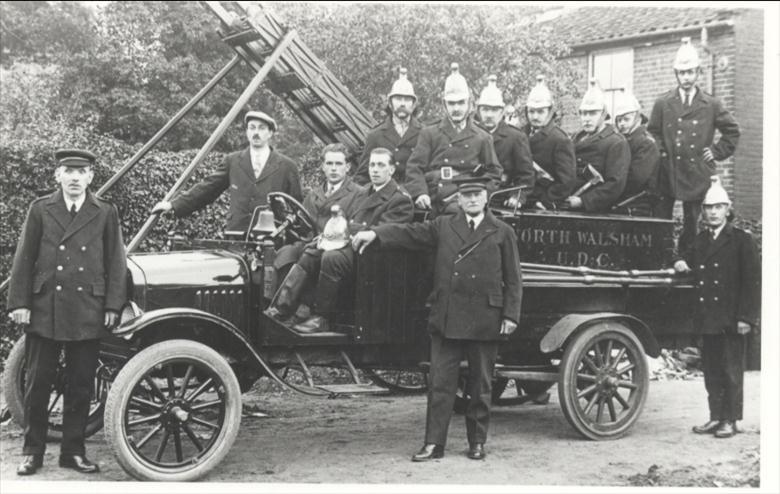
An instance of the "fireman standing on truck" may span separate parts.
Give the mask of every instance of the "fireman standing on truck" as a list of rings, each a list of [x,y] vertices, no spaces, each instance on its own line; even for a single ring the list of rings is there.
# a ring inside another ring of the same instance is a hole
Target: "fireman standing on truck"
[[[698,231],[697,225],[701,212],[701,202],[710,184],[709,177],[716,173],[716,161],[724,160],[734,154],[740,134],[739,126],[731,113],[725,108],[720,100],[701,90],[696,84],[701,72],[701,64],[697,50],[686,36],[674,59],[674,72],[679,86],[661,95],[655,102],[647,129],[659,144],[661,155],[659,186],[664,197],[658,208],[658,215],[665,218],[672,218],[675,201],[680,200],[683,204],[683,231],[679,241],[679,252],[683,252],[689,248]],[[716,129],[722,135],[717,142],[713,142]]]
[[[470,173],[479,166],[483,167],[486,175],[490,180],[489,190],[494,190],[501,178],[502,170],[495,152],[490,134],[478,127],[470,117],[470,91],[466,80],[459,72],[458,64],[452,64],[450,76],[446,77],[442,99],[446,115],[439,123],[424,127],[419,136],[417,145],[407,163],[407,189],[414,199],[417,207],[423,209],[431,209],[434,216],[442,214],[456,214],[458,209],[456,202],[457,188],[452,182],[453,178],[464,173]]]
[[[529,137],[529,143],[536,175],[535,185],[532,193],[528,199],[528,204],[535,207],[541,206],[546,209],[554,208],[555,203],[565,200],[571,193],[576,173],[573,141],[569,137],[555,122],[555,114],[552,94],[544,81],[544,77],[540,75],[537,79],[537,83],[529,93],[526,105],[526,113],[527,123],[523,130]]]
[[[366,135],[364,148],[355,174],[353,178],[356,183],[365,186],[370,184],[369,165],[371,151],[376,148],[386,148],[392,152],[392,160],[396,170],[393,176],[397,183],[403,185],[406,180],[406,164],[416,144],[422,126],[415,116],[417,98],[413,86],[407,77],[407,71],[404,67],[399,69],[399,77],[393,84],[390,92],[387,97],[387,118]]]
[[[635,216],[652,216],[657,197],[656,192],[659,161],[659,152],[655,141],[645,127],[646,118],[641,113],[641,106],[633,94],[621,92],[617,94],[614,110],[616,127],[627,139],[631,154],[631,160],[625,188],[623,193],[613,211],[619,213],[623,213]]]
[[[625,138],[605,121],[608,117],[605,96],[599,87],[596,80],[590,80],[590,87],[583,97],[579,110],[582,129],[574,138],[577,176],[574,193],[566,199],[566,205],[572,209],[580,209],[590,212],[607,212],[615,204],[625,188],[631,159],[629,146]]]

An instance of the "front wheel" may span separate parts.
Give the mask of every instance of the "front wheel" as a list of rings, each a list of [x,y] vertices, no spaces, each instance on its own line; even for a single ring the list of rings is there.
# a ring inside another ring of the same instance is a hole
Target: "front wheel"
[[[167,481],[191,481],[203,477],[223,459],[233,445],[239,429],[241,417],[241,391],[236,377],[223,357],[205,345],[190,340],[169,340],[150,346],[131,358],[117,375],[107,400],[105,419],[107,440],[120,464],[127,473],[140,480]]]
[[[606,321],[587,328],[574,336],[564,352],[558,384],[559,400],[565,417],[578,432],[587,438],[595,440],[616,439],[626,434],[640,415],[648,394],[649,376],[644,350],[636,335],[622,324],[612,321]]]

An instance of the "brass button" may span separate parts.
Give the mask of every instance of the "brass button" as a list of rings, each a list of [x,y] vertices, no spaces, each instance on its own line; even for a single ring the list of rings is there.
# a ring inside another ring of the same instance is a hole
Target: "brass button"
[[[700,269],[705,269],[705,265],[700,265]]]
[[[714,283],[715,284],[717,285],[719,283],[718,280],[715,280]]]
[[[468,148],[470,146],[467,144],[465,144],[465,148]]]
[[[704,300],[703,296],[702,298],[701,296],[700,301],[703,302]]]
[[[61,285],[57,285],[56,288],[57,291],[61,291],[62,290],[62,286]]]
[[[56,269],[59,271],[62,271],[63,270],[63,266],[59,265],[58,265]]]
[[[80,285],[79,287],[78,285],[77,290],[79,292],[83,291],[83,289]]]
[[[460,274],[457,272],[455,272],[454,275],[457,276]]]
[[[718,301],[718,297],[714,297],[714,301]]]
[[[84,246],[82,246],[81,249],[82,253],[84,251],[86,251],[86,247]]]
[[[450,162],[449,161],[448,158],[445,158],[444,161],[446,163]]]
[[[700,285],[704,285],[704,281],[700,281]]]
[[[78,271],[81,272],[85,271],[84,270],[84,268],[82,267],[78,267]]]
[[[717,262],[712,265],[717,268],[719,266]]]
[[[64,245],[60,245],[59,248],[60,251],[64,251],[65,250],[65,246]]]

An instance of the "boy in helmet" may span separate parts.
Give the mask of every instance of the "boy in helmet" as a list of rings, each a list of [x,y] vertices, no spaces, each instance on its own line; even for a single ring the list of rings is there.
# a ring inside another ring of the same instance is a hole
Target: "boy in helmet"
[[[423,128],[407,165],[407,188],[414,199],[416,206],[422,209],[431,209],[434,216],[444,214],[457,214],[458,208],[455,199],[457,195],[457,188],[452,181],[458,175],[471,172],[480,165],[484,168],[485,174],[490,180],[489,191],[493,190],[500,180],[502,169],[493,147],[491,136],[473,123],[470,117],[470,91],[466,80],[459,72],[458,64],[452,64],[450,74],[446,79],[442,98],[446,117],[437,123]]]
[[[394,83],[387,97],[387,117],[382,123],[367,134],[363,151],[353,179],[356,183],[364,186],[370,183],[369,170],[369,162],[371,151],[377,148],[385,148],[391,150],[393,154],[392,159],[396,170],[393,177],[400,185],[406,181],[406,164],[417,142],[421,126],[415,115],[417,99],[413,86],[407,78],[407,70],[401,67],[399,77]]]
[[[552,94],[544,82],[544,76],[538,75],[536,84],[529,93],[526,106],[527,123],[524,129],[529,138],[529,143],[532,154],[534,168],[537,174],[534,189],[528,200],[529,204],[538,205],[548,209],[567,198],[572,190],[576,175],[574,146],[569,136],[554,122],[555,116]]]
[[[678,243],[678,252],[684,252],[689,248],[697,232],[697,224],[701,211],[701,201],[709,186],[709,177],[717,171],[715,161],[724,160],[733,155],[740,135],[739,127],[733,116],[723,105],[720,100],[702,91],[696,84],[701,72],[699,54],[687,36],[679,48],[674,61],[674,72],[679,86],[658,97],[654,105],[648,126],[648,130],[659,144],[661,159],[659,186],[664,197],[657,212],[660,217],[671,218],[676,199],[683,201],[683,231]],[[713,142],[716,129],[722,135],[717,142]]]
[[[619,92],[616,98],[614,109],[616,127],[619,131],[628,141],[631,154],[631,160],[625,189],[612,211],[637,216],[652,216],[656,197],[655,193],[659,158],[659,152],[654,139],[649,134],[644,124],[647,120],[641,113],[641,107],[634,94]]]
[[[692,429],[696,434],[713,434],[719,438],[731,438],[738,430],[735,422],[742,419],[743,405],[743,377],[745,362],[745,335],[758,325],[760,313],[760,260],[755,241],[749,233],[735,227],[728,221],[731,208],[731,202],[718,177],[713,175],[710,187],[703,199],[703,223],[707,226],[695,238],[683,259],[676,262],[674,267],[677,272],[693,272],[698,290],[698,303],[694,313],[695,328],[702,336],[702,360],[710,414],[707,422]]]
[[[492,136],[494,148],[499,162],[503,169],[502,180],[502,185],[506,187],[523,187],[519,196],[520,205],[525,204],[527,195],[533,189],[535,177],[527,135],[518,128],[507,123],[504,118],[505,114],[505,105],[501,91],[496,85],[496,76],[492,75],[488,77],[488,85],[483,89],[477,102],[477,108],[480,121],[480,126]]]

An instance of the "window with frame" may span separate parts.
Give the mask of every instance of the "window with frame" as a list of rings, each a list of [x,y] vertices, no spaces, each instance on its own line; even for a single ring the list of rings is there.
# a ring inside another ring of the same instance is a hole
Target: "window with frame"
[[[611,116],[616,94],[622,91],[633,92],[634,53],[632,48],[620,48],[590,53],[589,61],[589,69],[590,79],[595,78],[599,83],[602,90],[605,94],[607,102],[607,109]]]

